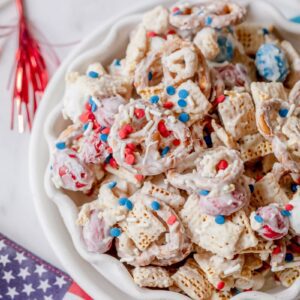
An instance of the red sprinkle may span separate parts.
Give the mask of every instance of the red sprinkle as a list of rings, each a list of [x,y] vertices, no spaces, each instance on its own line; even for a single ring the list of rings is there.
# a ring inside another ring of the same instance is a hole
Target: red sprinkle
[[[225,160],[220,160],[216,167],[218,171],[221,170],[225,170],[228,166],[228,162]]]
[[[281,253],[281,247],[280,246],[276,246],[273,250],[272,253],[273,255],[277,255],[277,254]]]
[[[172,11],[174,13],[175,13],[180,10],[178,7],[174,7]]]
[[[168,218],[167,223],[167,224],[172,225],[177,221],[177,217],[174,215],[172,215]]]
[[[107,151],[109,154],[113,153],[113,151],[111,147],[109,147],[108,146]]]
[[[174,139],[173,142],[172,142],[174,146],[179,146],[181,142],[180,141],[179,139]]]
[[[137,119],[140,119],[144,117],[145,115],[145,111],[142,109],[135,108],[134,112],[134,116],[135,115]]]
[[[110,133],[110,129],[111,128],[107,127],[101,130],[102,135],[103,134],[109,134]]]
[[[133,129],[131,125],[130,124],[126,124],[122,126],[119,132],[119,137],[122,139],[128,138],[126,137],[133,132]]]
[[[170,131],[166,128],[164,120],[160,120],[157,127],[158,127],[158,130],[162,137],[163,136],[165,138],[167,138],[172,132]]]
[[[135,144],[131,143],[128,143],[126,146],[126,148],[130,149],[132,151],[136,150],[135,149]]]
[[[135,161],[135,158],[133,154],[127,154],[125,158],[125,162],[130,165],[133,165]]]
[[[169,101],[170,102],[165,102],[163,105],[163,107],[167,109],[171,109],[174,105],[174,103]]]
[[[74,154],[69,154],[68,156],[71,158],[76,158],[76,155]]]
[[[294,206],[291,204],[286,204],[285,207],[286,210],[289,211],[293,210]]]
[[[110,158],[109,163],[112,168],[117,169],[118,167],[118,165],[115,159],[114,158]]]
[[[220,290],[222,290],[224,288],[225,284],[225,282],[224,281],[220,281],[217,285],[217,289]]]
[[[264,225],[263,228],[264,230],[263,235],[266,237],[271,239],[278,238],[282,235],[279,233],[274,232],[268,225]]]
[[[89,119],[90,112],[84,112],[86,113],[82,113],[79,118],[82,123],[86,123]]]
[[[76,182],[76,188],[81,188],[86,186],[87,185],[79,182]]]
[[[91,105],[88,103],[86,103],[85,105],[86,111],[87,109],[90,113],[91,109]]]
[[[174,29],[170,29],[167,33],[168,35],[172,35],[177,33],[176,32]]]
[[[225,95],[221,95],[217,97],[214,102],[218,104],[219,104],[225,101],[226,97]]]
[[[59,168],[59,176],[61,177],[67,174],[68,170],[69,169],[65,166],[63,166]]]
[[[136,174],[135,177],[137,180],[137,181],[142,182],[144,180],[144,176],[140,174]]]
[[[147,37],[151,37],[150,38],[157,36],[157,35],[154,31],[151,31],[147,32]]]

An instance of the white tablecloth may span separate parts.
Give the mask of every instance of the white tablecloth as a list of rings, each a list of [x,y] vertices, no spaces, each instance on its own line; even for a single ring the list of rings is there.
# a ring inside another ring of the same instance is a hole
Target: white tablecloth
[[[29,133],[22,134],[9,130],[11,102],[11,92],[6,90],[9,74],[13,63],[17,40],[17,33],[13,33],[3,46],[3,39],[0,39],[0,48],[2,52],[0,59],[0,193],[0,231],[15,241],[56,266],[62,268],[55,256],[40,227],[34,209],[28,179],[28,153]],[[80,40],[90,33],[94,28],[113,15],[142,1],[152,2],[150,0],[34,0],[25,0],[29,18],[51,43],[65,43]],[[0,0],[0,25],[16,24],[17,16],[13,0]],[[282,11],[289,18],[300,14],[300,0],[284,0],[285,5]],[[56,48],[57,53],[62,61],[72,47]],[[282,0],[273,0],[272,3],[282,5]]]

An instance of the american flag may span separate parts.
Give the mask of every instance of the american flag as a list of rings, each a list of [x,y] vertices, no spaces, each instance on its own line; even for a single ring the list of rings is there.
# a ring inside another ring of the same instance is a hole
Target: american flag
[[[67,274],[49,264],[10,240],[0,233],[0,300],[26,300],[28,299],[33,300],[92,300]]]

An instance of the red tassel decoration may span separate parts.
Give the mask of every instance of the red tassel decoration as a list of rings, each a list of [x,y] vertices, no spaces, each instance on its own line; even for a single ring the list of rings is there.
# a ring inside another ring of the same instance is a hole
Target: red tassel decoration
[[[24,131],[27,123],[29,129],[31,129],[34,116],[37,108],[38,102],[46,87],[49,78],[47,68],[39,44],[30,31],[28,25],[25,15],[24,10],[23,0],[16,0],[16,3],[19,15],[19,45],[16,54],[16,71],[13,86],[12,112],[11,117],[11,129],[14,129],[15,117],[17,113],[17,119],[18,129],[20,133]]]

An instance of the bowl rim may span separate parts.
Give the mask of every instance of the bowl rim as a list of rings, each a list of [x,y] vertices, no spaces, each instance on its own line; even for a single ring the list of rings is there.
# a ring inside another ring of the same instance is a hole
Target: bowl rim
[[[92,295],[96,295],[95,299],[99,299],[99,295],[103,299],[114,299],[106,289],[113,287],[110,283],[105,283],[99,294],[99,289],[92,288],[88,278],[86,279],[76,273],[64,258],[64,254],[61,253],[61,247],[57,247],[55,244],[56,239],[54,233],[49,228],[49,222],[45,216],[45,212],[43,212],[43,202],[45,195],[44,186],[40,185],[41,181],[40,178],[39,163],[36,159],[38,156],[38,146],[44,136],[41,130],[41,125],[44,121],[44,118],[47,114],[50,98],[51,100],[51,95],[63,77],[68,68],[73,62],[88,46],[93,44],[93,40],[100,35],[107,36],[116,20],[144,11],[159,4],[169,4],[173,2],[170,0],[153,0],[152,3],[142,4],[137,5],[118,15],[113,17],[101,24],[87,37],[78,45],[70,53],[51,80],[46,90],[41,103],[34,122],[29,148],[29,173],[30,185],[33,195],[34,206],[43,230],[52,248],[61,262],[63,266],[82,287]],[[283,17],[282,13],[267,0],[256,0],[251,3],[267,3],[272,11],[275,23],[283,29],[293,33],[300,33],[300,25],[291,23]],[[246,3],[250,1],[242,1]]]

